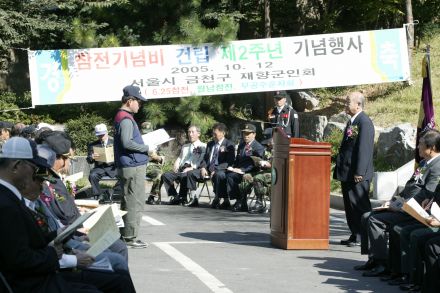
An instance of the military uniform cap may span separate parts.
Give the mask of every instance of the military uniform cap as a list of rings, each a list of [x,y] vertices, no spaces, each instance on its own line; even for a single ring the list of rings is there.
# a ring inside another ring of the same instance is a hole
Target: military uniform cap
[[[252,123],[247,123],[247,125],[246,123],[241,131],[244,132],[251,132],[256,133],[256,129],[255,125],[251,124]]]
[[[280,99],[284,98],[288,98],[289,96],[286,91],[282,90],[280,91],[276,91],[274,94],[274,98]]]

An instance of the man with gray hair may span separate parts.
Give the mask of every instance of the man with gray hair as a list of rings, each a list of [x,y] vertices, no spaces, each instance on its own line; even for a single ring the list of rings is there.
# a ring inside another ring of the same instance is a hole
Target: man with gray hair
[[[187,201],[187,193],[190,189],[192,199],[195,197],[195,191],[197,188],[197,183],[192,176],[188,176],[189,172],[198,169],[204,157],[206,150],[206,144],[200,141],[201,129],[197,126],[192,125],[188,129],[188,135],[190,143],[183,145],[179,157],[175,160],[173,172],[167,172],[162,175],[162,179],[166,190],[167,190],[168,196],[173,196],[173,200],[169,204],[175,205],[182,204]],[[181,183],[178,195],[174,185],[175,180]]]
[[[341,181],[341,185],[347,221],[351,234],[347,240],[342,240],[340,244],[351,246],[360,245],[361,225],[361,218],[364,213],[371,211],[371,204],[369,198],[370,183],[372,179],[374,170],[373,167],[374,126],[371,120],[363,111],[364,107],[365,99],[362,93],[358,92],[352,92],[346,97],[345,112],[352,117],[347,123],[339,150],[334,171],[334,179]]]

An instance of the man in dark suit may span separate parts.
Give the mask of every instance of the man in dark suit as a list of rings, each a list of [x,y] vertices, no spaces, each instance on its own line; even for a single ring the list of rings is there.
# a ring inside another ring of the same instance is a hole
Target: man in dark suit
[[[44,235],[39,225],[24,203],[21,192],[25,192],[34,186],[39,191],[44,178],[39,176],[41,168],[50,168],[45,160],[37,155],[37,149],[34,142],[20,137],[14,137],[5,143],[0,158],[0,231],[1,235],[7,235],[8,239],[0,242],[0,270],[11,288],[15,292],[84,292],[66,281],[56,272],[59,268],[59,259],[63,249],[52,246],[48,246]],[[100,292],[88,286],[87,292]]]
[[[358,270],[369,270],[362,275],[367,276],[379,276],[388,273],[388,267],[389,255],[392,256],[394,270],[398,273],[400,264],[398,259],[401,254],[400,246],[396,249],[394,244],[400,243],[399,234],[414,224],[419,223],[413,217],[404,212],[396,210],[389,210],[385,211],[373,212],[369,215],[367,214],[363,216],[363,222],[367,232],[366,235],[362,235],[362,254],[369,254],[369,260],[363,265],[354,268]],[[440,145],[440,133],[436,130],[430,130],[421,137],[419,143],[419,154],[424,160],[420,164],[413,176],[406,184],[404,189],[399,195],[406,200],[413,198],[421,205],[425,207],[427,203],[433,199],[440,177]],[[390,254],[387,245],[387,239],[386,235],[388,231],[393,231],[393,239],[390,239],[390,248],[393,252]],[[401,228],[394,232],[395,225]],[[385,203],[383,207],[388,207],[390,203]],[[364,239],[366,236],[368,243],[366,244]],[[408,280],[400,280],[405,283]],[[369,245],[367,250],[365,245]]]
[[[339,150],[334,171],[334,178],[341,181],[341,185],[347,222],[351,233],[350,237],[346,240],[342,240],[340,244],[347,245],[359,245],[361,230],[361,218],[364,213],[371,211],[371,206],[369,198],[370,183],[373,176],[373,158],[374,136],[374,126],[371,120],[363,111],[365,102],[364,96],[359,92],[353,92],[347,96],[345,112],[352,117],[347,123]]]
[[[253,124],[245,124],[242,130],[243,140],[238,146],[237,155],[233,166],[228,168],[226,175],[227,192],[229,199],[237,199],[232,210],[237,211],[247,211],[247,196],[239,193],[239,186],[245,173],[250,173],[258,169],[255,165],[251,156],[262,158],[264,154],[264,147],[259,142],[255,140],[256,132],[256,128]]]
[[[299,119],[297,112],[287,103],[287,99],[291,99],[290,98],[286,91],[277,91],[274,95],[274,100],[275,106],[269,110],[268,115],[268,120],[272,127],[282,127],[288,137],[299,137]]]
[[[234,164],[235,156],[235,151],[234,144],[225,137],[227,130],[226,124],[221,123],[215,123],[212,129],[213,141],[208,142],[204,158],[200,164],[200,168],[189,172],[188,176],[192,176],[196,179],[201,179],[209,176],[212,180],[215,196],[211,204],[211,208],[228,208],[230,204],[227,198],[226,181],[226,169]],[[220,198],[224,198],[224,202],[220,205]],[[187,205],[192,206],[192,201]]]
[[[93,197],[98,197],[101,203],[110,200],[110,195],[107,193],[102,193],[99,183],[102,177],[107,176],[111,178],[115,178],[117,174],[116,168],[114,162],[103,162],[99,160],[99,154],[94,152],[94,147],[102,147],[104,148],[113,146],[113,138],[108,135],[107,128],[105,124],[99,124],[95,126],[95,135],[99,138],[93,142],[88,145],[88,149],[87,162],[90,164],[94,164],[94,168],[90,172],[89,176],[89,180],[91,184]]]

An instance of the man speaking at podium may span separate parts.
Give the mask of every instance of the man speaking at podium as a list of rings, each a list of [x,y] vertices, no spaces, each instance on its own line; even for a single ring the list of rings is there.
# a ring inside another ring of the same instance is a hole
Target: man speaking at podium
[[[364,110],[365,99],[362,93],[358,92],[353,92],[348,95],[346,99],[345,110],[351,117],[347,124],[339,150],[334,171],[334,179],[341,181],[341,185],[347,221],[351,234],[350,238],[341,241],[341,245],[355,246],[360,244],[361,220],[361,216],[366,212],[371,212],[371,204],[369,198],[370,183],[373,176],[373,157],[374,135],[374,126],[370,118],[365,114]]]

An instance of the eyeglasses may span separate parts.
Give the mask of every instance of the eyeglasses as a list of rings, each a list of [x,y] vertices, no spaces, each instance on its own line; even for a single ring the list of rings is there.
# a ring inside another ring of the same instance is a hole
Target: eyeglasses
[[[38,167],[38,166],[29,161],[25,160],[20,160],[20,162],[24,162],[25,163],[29,166],[33,168],[33,175],[32,175],[34,179],[38,179],[44,181],[44,180],[48,180],[48,177],[50,177],[50,174],[47,168]]]

